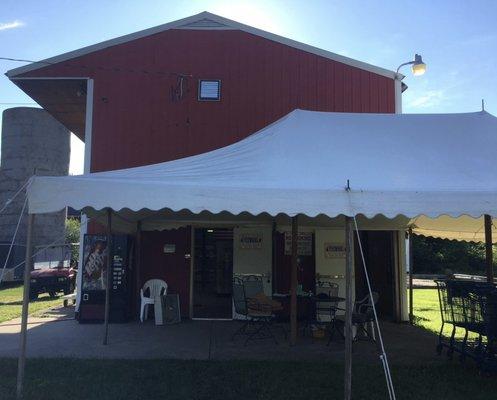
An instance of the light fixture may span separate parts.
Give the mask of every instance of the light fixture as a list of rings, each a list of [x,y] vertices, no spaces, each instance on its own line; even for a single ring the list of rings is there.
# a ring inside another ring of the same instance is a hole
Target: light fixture
[[[413,75],[418,76],[423,75],[426,71],[426,65],[423,61],[421,56],[417,54],[415,54],[415,59],[413,64],[412,65],[412,69]]]
[[[412,72],[414,76],[418,76],[423,75],[426,71],[426,65],[423,61],[421,55],[417,54],[416,53],[413,61],[412,61],[401,64],[397,69],[397,75],[399,72],[400,68],[406,65],[412,65]]]

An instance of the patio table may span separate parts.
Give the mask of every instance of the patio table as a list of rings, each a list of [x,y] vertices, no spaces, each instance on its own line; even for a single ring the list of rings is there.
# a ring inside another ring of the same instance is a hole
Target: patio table
[[[318,310],[326,312],[330,312],[329,313],[330,320],[328,325],[330,333],[330,338],[328,344],[332,339],[334,332],[338,332],[342,338],[344,337],[343,333],[338,328],[336,324],[336,311],[341,308],[337,308],[334,304],[346,301],[346,298],[338,296],[319,295],[315,295],[310,297],[314,305],[314,315]],[[315,323],[323,323],[323,321],[317,321],[317,317]],[[317,305],[317,303],[324,303],[327,305]],[[313,322],[309,321],[308,323],[309,325]]]

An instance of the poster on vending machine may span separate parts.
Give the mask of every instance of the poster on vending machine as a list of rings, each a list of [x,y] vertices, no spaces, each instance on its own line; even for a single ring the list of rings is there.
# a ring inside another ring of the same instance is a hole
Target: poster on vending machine
[[[106,286],[105,283],[105,273],[108,253],[107,246],[107,237],[99,235],[85,235],[84,239],[83,262],[83,279],[82,286],[83,290],[105,290]]]

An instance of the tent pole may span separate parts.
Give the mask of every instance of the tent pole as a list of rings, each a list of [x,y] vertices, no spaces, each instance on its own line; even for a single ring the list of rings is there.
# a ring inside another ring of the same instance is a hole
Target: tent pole
[[[290,319],[290,343],[293,347],[296,343],[297,339],[297,277],[298,261],[297,259],[298,255],[298,217],[294,216],[292,219],[292,230],[291,235],[292,239],[291,252],[291,296]]]
[[[413,259],[414,261],[413,252],[413,239],[412,228],[409,228],[408,238],[409,254],[409,320],[410,324],[414,324],[413,303]]]
[[[107,211],[107,255],[105,287],[105,303],[104,326],[104,334],[103,345],[108,345],[108,329],[109,319],[110,297],[110,287],[112,260],[112,212],[110,208]]]
[[[25,367],[26,353],[27,325],[29,303],[30,281],[30,273],[32,269],[33,262],[32,257],[33,246],[32,241],[34,220],[35,216],[34,214],[29,214],[28,216],[27,237],[25,259],[24,276],[23,299],[20,339],[20,350],[18,362],[17,384],[16,391],[17,400],[23,397],[23,387]]]
[[[485,236],[486,258],[486,272],[487,282],[493,283],[494,279],[493,272],[493,251],[492,228],[492,218],[490,215],[484,214]]]
[[[345,237],[346,259],[345,273],[346,285],[345,330],[345,360],[344,383],[344,400],[351,400],[352,390],[352,320],[353,305],[352,290],[353,255],[353,238],[352,217],[345,217]]]
[[[142,225],[141,221],[138,221],[137,224],[136,238],[135,257],[135,284],[136,288],[134,293],[139,295],[141,287],[141,253],[142,231]],[[134,312],[136,311],[135,308],[137,305],[139,308],[139,299],[136,299],[134,308]]]

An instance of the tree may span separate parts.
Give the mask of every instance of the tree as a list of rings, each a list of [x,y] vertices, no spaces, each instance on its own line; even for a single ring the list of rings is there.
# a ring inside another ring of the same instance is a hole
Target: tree
[[[67,218],[65,225],[65,239],[66,243],[71,244],[71,262],[78,262],[79,256],[79,251],[80,229],[80,221],[75,218]]]
[[[463,273],[477,275],[485,275],[485,243],[461,242],[413,235],[413,272],[419,274],[445,274],[448,269],[454,273]]]

